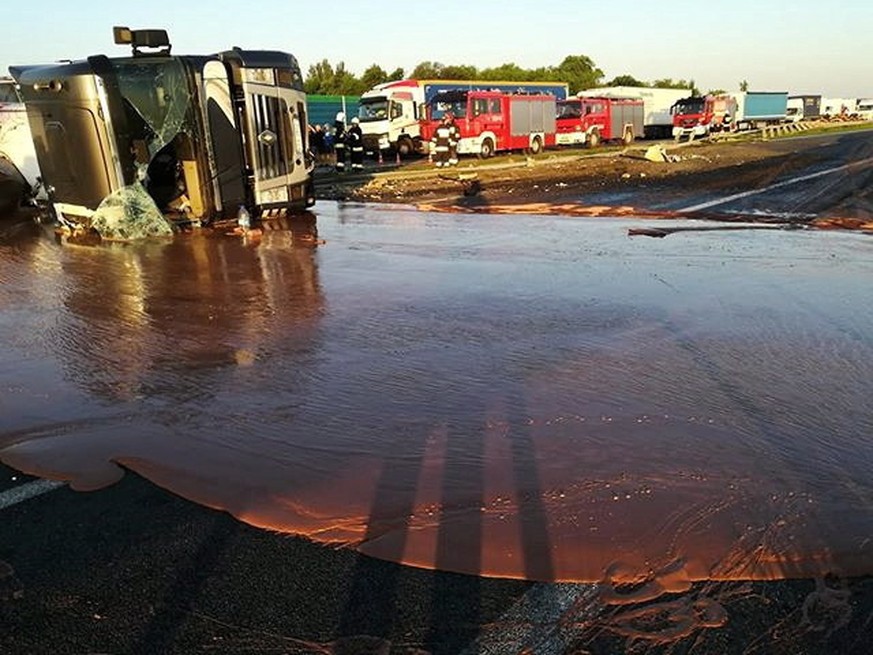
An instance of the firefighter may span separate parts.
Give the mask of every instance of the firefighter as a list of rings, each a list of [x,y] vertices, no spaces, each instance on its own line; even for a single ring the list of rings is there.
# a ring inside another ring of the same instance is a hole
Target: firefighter
[[[346,141],[345,114],[342,112],[337,112],[334,124],[334,148],[336,156],[336,172],[341,173],[345,172],[346,160]]]
[[[359,124],[359,117],[353,117],[351,121],[351,126],[346,134],[346,142],[350,151],[351,167],[353,171],[359,171],[363,170],[364,151],[363,140],[363,134]]]
[[[449,122],[450,132],[449,145],[448,166],[456,166],[458,163],[458,145],[461,137],[460,130],[454,120],[454,116],[450,112],[449,117]]]
[[[443,117],[440,124],[434,131],[431,141],[431,149],[436,167],[443,167],[457,164],[457,144],[459,134],[451,112],[446,112]]]

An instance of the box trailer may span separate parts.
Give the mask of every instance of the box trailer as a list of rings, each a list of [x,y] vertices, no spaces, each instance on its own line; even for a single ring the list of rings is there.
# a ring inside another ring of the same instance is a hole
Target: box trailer
[[[873,98],[858,98],[856,104],[856,112],[861,120],[869,121],[873,120]]]
[[[856,113],[857,98],[833,97],[823,97],[821,101],[821,116],[829,118],[844,116],[848,116]]]
[[[21,98],[17,85],[11,77],[1,77],[0,82],[0,163],[5,171],[4,176],[7,180],[6,188],[12,189],[11,180],[15,180],[21,187],[15,191],[17,195],[16,202],[26,202],[35,198],[45,199],[44,190],[41,184],[41,177],[29,124],[25,105]],[[5,201],[4,205],[11,204]]]
[[[749,91],[732,93],[737,105],[736,114],[733,119],[736,129],[752,129],[785,122],[787,117],[788,92],[771,92]]]
[[[820,117],[822,95],[796,95],[788,97],[786,115],[789,122],[798,122],[804,120],[814,120]]]

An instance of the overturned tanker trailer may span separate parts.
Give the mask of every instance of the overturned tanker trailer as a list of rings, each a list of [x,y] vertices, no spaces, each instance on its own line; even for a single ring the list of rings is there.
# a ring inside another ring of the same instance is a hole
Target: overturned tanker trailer
[[[18,83],[26,108],[50,209],[59,222],[75,228],[95,231],[105,238],[127,239],[169,233],[180,226],[205,225],[236,217],[243,207],[256,219],[301,210],[314,204],[311,160],[308,156],[306,102],[299,66],[293,56],[285,52],[234,49],[208,56],[173,56],[166,31],[114,28],[115,43],[132,45],[132,56],[114,59],[101,54],[79,61],[43,66],[12,66],[9,71]]]

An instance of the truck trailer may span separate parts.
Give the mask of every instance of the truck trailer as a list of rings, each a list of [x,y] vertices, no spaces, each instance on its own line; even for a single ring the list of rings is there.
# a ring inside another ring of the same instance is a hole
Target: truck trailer
[[[858,98],[856,104],[856,112],[861,120],[873,121],[873,98]]]
[[[243,207],[254,217],[297,210],[313,205],[312,162],[307,158],[306,101],[300,69],[294,56],[284,52],[234,49],[211,55],[173,56],[165,30],[114,29],[115,42],[132,46],[132,56],[112,58],[99,54],[80,61],[40,66],[14,66],[9,69],[21,90],[50,207],[61,222],[89,225],[104,237],[97,224],[110,231],[115,224],[120,239],[137,231],[135,213],[161,218],[172,228],[181,224],[202,224],[236,217]]]
[[[0,201],[0,207],[8,208],[23,204],[45,193],[41,185],[41,178],[25,106],[22,100],[16,82],[10,77],[0,77],[0,176],[4,180],[0,184],[5,190]]]
[[[452,114],[461,136],[458,146],[458,154],[475,154],[483,158],[491,157],[495,152],[515,150],[523,150],[536,155],[545,148],[554,146],[556,135],[556,97],[549,94],[523,94],[494,91],[477,91],[455,90],[437,93],[430,100],[426,108],[421,136],[425,145],[448,112]]]
[[[644,137],[648,139],[668,138],[672,135],[673,121],[671,109],[676,102],[691,95],[691,89],[659,88],[627,86],[612,86],[595,88],[579,91],[577,97],[602,97],[635,98],[643,100],[644,116],[643,121]]]
[[[537,82],[458,80],[423,80],[407,79],[378,85],[361,96],[358,115],[363,136],[365,150],[372,153],[393,150],[401,156],[423,151],[421,123],[427,120],[425,109],[434,96],[445,91],[497,91],[505,93],[534,93],[550,95],[558,100],[567,98],[569,85],[558,82]]]
[[[587,145],[594,148],[604,141],[620,140],[627,145],[644,136],[644,104],[642,99],[634,98],[589,97],[578,97],[557,102],[557,125],[556,144],[561,145]]]
[[[821,114],[821,107],[822,95],[795,95],[788,98],[786,114],[788,122],[799,122],[805,120],[814,120],[819,118]]]
[[[787,118],[788,92],[737,92],[735,93],[687,97],[677,102],[672,109],[673,117],[673,137],[678,139],[684,136],[699,137],[723,130],[749,130],[785,122]]]
[[[821,101],[821,115],[828,118],[843,117],[850,116],[856,112],[857,98],[833,97],[823,97]]]

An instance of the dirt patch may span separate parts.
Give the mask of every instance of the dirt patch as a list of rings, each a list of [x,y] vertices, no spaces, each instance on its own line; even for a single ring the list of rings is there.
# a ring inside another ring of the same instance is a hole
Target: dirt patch
[[[360,180],[345,180],[337,176],[328,176],[320,187],[320,196],[324,198],[391,203],[459,203],[472,205],[550,202],[559,203],[590,193],[623,192],[658,187],[681,189],[695,188],[717,191],[731,191],[763,185],[787,170],[801,170],[815,161],[815,154],[785,152],[763,141],[757,142],[725,144],[700,143],[678,146],[667,145],[664,150],[670,161],[655,162],[645,159],[646,147],[605,150],[594,154],[587,150],[567,151],[533,157],[514,155],[488,161],[466,160],[458,168],[446,170],[435,169],[422,162]]]
[[[518,154],[486,160],[467,159],[454,169],[438,169],[424,160],[390,169],[374,168],[361,177],[345,177],[323,171],[316,177],[319,198],[365,202],[413,204],[428,211],[468,211],[482,213],[525,213],[581,215],[629,215],[654,218],[676,216],[675,211],[664,210],[681,199],[692,205],[701,198],[721,197],[769,186],[792,175],[800,175],[847,162],[846,153],[810,140],[756,139],[733,142],[651,143],[628,148],[560,150],[533,157]],[[812,227],[873,231],[873,191],[869,190],[866,178],[860,177],[853,182],[842,181],[828,189],[824,197],[815,197],[819,210],[797,218],[777,219],[716,213],[709,216],[697,212],[694,217],[751,222],[803,223]],[[807,207],[806,186],[793,199],[787,213]]]

